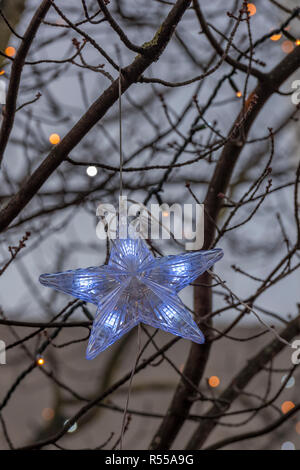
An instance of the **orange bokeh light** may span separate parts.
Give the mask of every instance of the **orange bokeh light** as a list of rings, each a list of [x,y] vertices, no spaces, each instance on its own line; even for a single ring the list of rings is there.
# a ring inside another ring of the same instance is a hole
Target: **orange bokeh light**
[[[287,40],[283,42],[281,47],[282,47],[283,52],[287,53],[288,54],[292,52],[294,48],[294,45],[292,41],[288,40]]]
[[[3,70],[0,71],[0,76],[5,74],[5,71]]]
[[[297,39],[295,42],[296,46],[300,46],[300,39]]]
[[[250,16],[251,16],[255,15],[257,11],[256,6],[252,3],[248,3],[247,6]]]
[[[16,51],[17,50],[13,47],[11,46],[8,46],[5,50],[5,54],[10,57],[13,57],[15,55]]]
[[[61,140],[60,136],[56,133],[54,133],[50,135],[49,139],[50,143],[54,145],[58,144]]]
[[[40,367],[41,366],[45,364],[45,362],[44,358],[40,357],[37,361],[37,363]]]
[[[242,92],[241,91],[237,91],[236,94],[237,97],[240,98],[242,97]]]
[[[282,404],[281,409],[283,414],[287,414],[290,411],[295,407],[295,404],[291,401],[286,401]]]
[[[219,377],[215,376],[211,376],[208,381],[210,387],[215,388],[219,386],[220,385],[220,381]]]
[[[275,34],[270,37],[271,40],[273,41],[277,41],[281,39],[282,35],[281,33],[277,33],[279,34]]]
[[[45,421],[49,421],[53,419],[55,414],[53,409],[49,408],[44,408],[42,411],[42,417]]]

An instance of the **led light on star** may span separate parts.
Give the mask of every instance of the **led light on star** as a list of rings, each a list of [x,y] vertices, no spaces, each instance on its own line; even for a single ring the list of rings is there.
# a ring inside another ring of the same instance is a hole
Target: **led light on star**
[[[183,263],[179,263],[181,264],[177,264],[171,267],[172,272],[176,275],[180,276],[187,272],[187,266]]]
[[[97,167],[93,166],[89,166],[88,168],[87,166],[86,172],[89,177],[95,177],[97,175],[98,171]]]

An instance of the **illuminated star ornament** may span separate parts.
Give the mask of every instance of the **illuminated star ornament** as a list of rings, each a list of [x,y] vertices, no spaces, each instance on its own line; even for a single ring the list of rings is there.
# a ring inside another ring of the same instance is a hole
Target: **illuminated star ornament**
[[[216,262],[222,258],[223,254],[222,249],[214,249],[206,251],[191,252],[158,258],[154,258],[144,241],[139,238],[114,239],[108,265],[51,274],[44,274],[40,276],[40,282],[44,285],[71,295],[80,299],[97,305],[97,311],[89,341],[86,357],[92,359],[123,336],[140,323],[152,326],[200,344],[204,342],[204,337],[191,315],[178,296],[178,292],[196,279]]]

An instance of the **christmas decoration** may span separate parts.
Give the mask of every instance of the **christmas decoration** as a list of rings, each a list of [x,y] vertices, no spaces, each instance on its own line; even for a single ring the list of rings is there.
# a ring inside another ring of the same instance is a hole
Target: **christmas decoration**
[[[204,343],[204,337],[191,315],[177,295],[179,291],[192,282],[215,263],[222,258],[223,254],[221,249],[185,253],[158,258],[154,258],[143,239],[137,238],[118,239],[114,241],[108,265],[51,274],[44,274],[40,276],[40,282],[44,285],[71,295],[82,300],[96,304],[98,308],[94,322],[87,350],[87,359],[92,359],[140,323],[152,326],[198,343]]]

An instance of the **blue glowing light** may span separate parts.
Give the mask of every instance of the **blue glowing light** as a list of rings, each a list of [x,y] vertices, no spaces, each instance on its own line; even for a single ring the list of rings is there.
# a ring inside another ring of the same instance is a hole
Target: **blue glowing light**
[[[192,282],[224,256],[222,250],[218,249],[173,255],[155,259],[143,240],[130,238],[114,240],[108,265],[51,274],[44,274],[40,276],[40,282],[44,285],[97,305],[97,311],[87,349],[87,359],[92,359],[120,338],[140,322],[152,326],[193,341],[200,344],[204,342],[204,337],[191,315],[177,295],[179,291]]]

